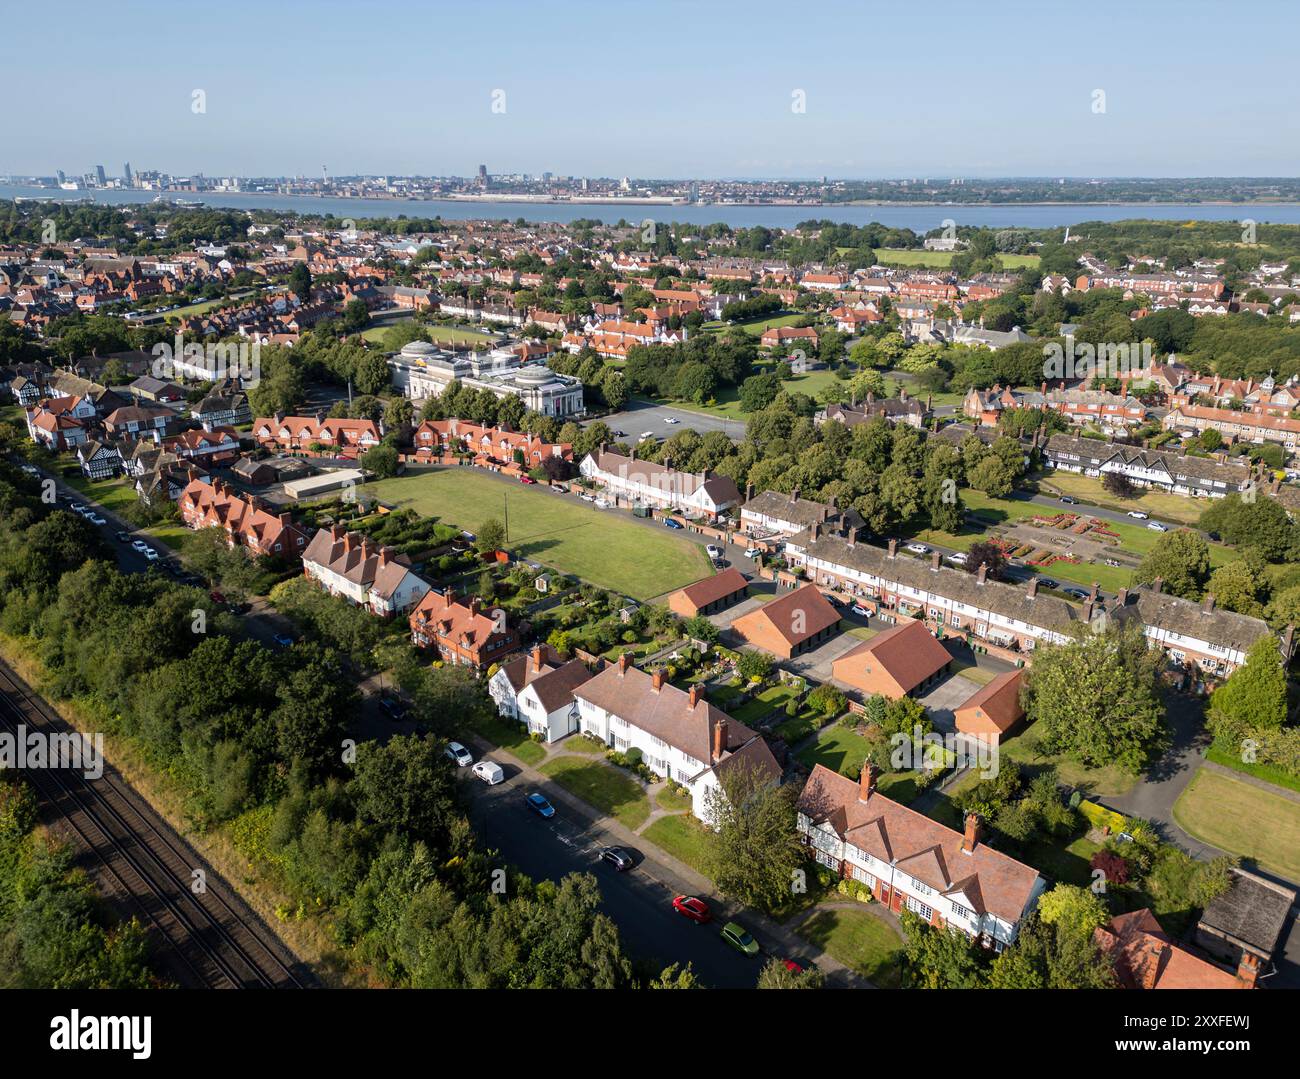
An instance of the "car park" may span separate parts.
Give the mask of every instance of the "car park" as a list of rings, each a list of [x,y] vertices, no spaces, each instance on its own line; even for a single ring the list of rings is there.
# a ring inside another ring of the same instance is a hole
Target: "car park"
[[[729,922],[722,928],[722,938],[730,945],[748,956],[756,956],[759,952],[759,946],[755,938],[738,922]]]
[[[698,897],[683,895],[678,895],[673,899],[672,904],[674,911],[698,924],[704,924],[710,921],[713,915],[707,903]]]
[[[528,808],[533,812],[544,819],[549,819],[555,816],[555,809],[544,796],[537,792],[528,793],[525,800]]]
[[[634,867],[634,862],[631,856],[625,849],[615,846],[608,846],[601,849],[599,857],[601,861],[611,865],[617,872],[623,872]]]
[[[1149,518],[1149,514],[1145,512],[1137,510],[1128,511],[1127,516],[1136,520],[1145,520]]]
[[[444,755],[459,767],[465,767],[473,764],[473,758],[469,751],[461,743],[454,741],[450,741],[444,751]]]
[[[498,763],[485,759],[474,764],[472,770],[473,774],[489,786],[496,785],[504,781],[504,771]]]

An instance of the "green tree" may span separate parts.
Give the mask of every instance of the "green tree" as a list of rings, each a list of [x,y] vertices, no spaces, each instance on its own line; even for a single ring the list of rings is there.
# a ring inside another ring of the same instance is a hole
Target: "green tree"
[[[902,965],[904,985],[910,988],[927,989],[973,989],[982,987],[986,979],[985,960],[967,934],[955,928],[935,928],[907,908],[900,914],[905,937]]]
[[[1208,545],[1200,534],[1189,529],[1179,529],[1161,535],[1135,571],[1134,580],[1138,583],[1152,583],[1158,578],[1163,581],[1165,591],[1176,596],[1194,599],[1200,596],[1210,572],[1210,557]]]
[[[504,524],[498,518],[489,518],[480,524],[476,534],[475,547],[480,553],[487,554],[503,549],[507,541]]]
[[[1045,645],[1037,649],[1026,687],[1026,711],[1038,723],[1045,747],[1093,768],[1114,764],[1132,773],[1140,773],[1169,741],[1158,686],[1163,660],[1160,650],[1148,648],[1142,628],[1135,624],[1119,625],[1111,624],[1101,633],[1085,633],[1064,645]]]
[[[825,986],[825,978],[821,971],[815,967],[810,967],[799,972],[791,971],[781,959],[773,957],[766,962],[758,976],[757,989],[819,989]]]
[[[1219,721],[1256,728],[1276,730],[1283,726],[1287,717],[1287,684],[1277,641],[1271,634],[1264,634],[1250,647],[1244,664],[1237,668],[1211,695],[1209,705],[1211,717]]]
[[[771,913],[789,905],[796,873],[805,863],[806,853],[796,831],[795,793],[792,787],[779,784],[756,769],[743,764],[727,770],[720,785],[710,789],[705,798],[704,812],[715,828],[705,838],[708,874],[724,894],[746,905]]]

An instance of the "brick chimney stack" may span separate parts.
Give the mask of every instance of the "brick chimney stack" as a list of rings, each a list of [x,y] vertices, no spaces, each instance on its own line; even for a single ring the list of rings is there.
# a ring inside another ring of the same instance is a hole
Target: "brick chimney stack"
[[[940,568],[942,555],[939,551],[933,551],[931,557],[931,570],[936,572]]]
[[[1163,578],[1158,576],[1151,582],[1151,587],[1154,592],[1158,594],[1162,592],[1163,586]]]
[[[965,827],[961,850],[966,853],[972,853],[977,845],[979,840],[980,821],[978,815],[974,813],[968,813],[965,818]]]
[[[620,677],[625,674],[629,666],[629,657],[626,652],[619,655],[617,663]]]
[[[716,763],[720,761],[726,749],[727,739],[727,722],[725,718],[719,718],[714,726],[711,750],[711,763]]]
[[[888,542],[888,557],[892,559],[896,557],[897,547],[897,539],[890,539]]]
[[[1027,597],[1031,599],[1036,597],[1038,586],[1038,577],[1031,577],[1028,584]]]
[[[651,682],[651,688],[653,692],[657,694],[661,692],[663,684],[663,674],[661,669],[653,671]]]
[[[814,521],[810,527],[810,538],[813,540],[818,540],[820,533],[820,522]]]
[[[1095,603],[1098,597],[1099,589],[1099,582],[1093,582],[1089,594],[1088,600]]]
[[[531,650],[532,669],[534,674],[540,673],[542,664],[543,650],[539,644]]]
[[[859,801],[867,801],[875,791],[878,772],[877,767],[870,760],[864,761],[859,782]]]
[[[1259,957],[1252,953],[1243,952],[1237,971],[1236,980],[1236,987],[1242,989],[1253,989],[1257,987],[1257,980],[1259,975],[1260,963]]]
[[[1208,614],[1212,613],[1215,607],[1215,596],[1211,593],[1207,592],[1203,599],[1201,610],[1203,614]]]
[[[1086,623],[1091,623],[1093,616],[1095,605],[1094,600],[1090,599],[1085,602],[1083,610],[1083,618]]]
[[[704,698],[704,692],[701,684],[697,682],[692,684],[689,693],[688,708],[693,711]]]
[[[988,568],[987,563],[981,563],[977,572],[977,585],[985,585],[987,578],[987,572]]]
[[[1127,606],[1129,595],[1129,591],[1127,587],[1121,588],[1117,594],[1117,606],[1122,607]]]

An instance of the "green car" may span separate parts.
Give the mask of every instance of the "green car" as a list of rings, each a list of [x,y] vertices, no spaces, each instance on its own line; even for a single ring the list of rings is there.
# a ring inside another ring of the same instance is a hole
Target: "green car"
[[[752,935],[741,925],[735,922],[729,922],[721,929],[722,936],[725,941],[746,955],[755,956],[759,953],[759,945]]]

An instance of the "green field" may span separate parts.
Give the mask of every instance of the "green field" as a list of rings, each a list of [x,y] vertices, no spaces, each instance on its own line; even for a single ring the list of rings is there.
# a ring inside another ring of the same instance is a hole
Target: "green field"
[[[435,344],[469,347],[485,344],[496,340],[496,335],[446,326],[430,324],[423,327],[425,332]],[[380,343],[388,330],[394,327],[413,323],[415,319],[404,319],[373,326],[363,331],[361,335],[366,342]]]
[[[1192,835],[1223,850],[1253,860],[1265,869],[1278,873],[1292,881],[1300,882],[1300,804],[1257,787],[1202,768],[1193,778],[1175,804],[1173,814],[1179,825]]]
[[[749,416],[740,410],[738,387],[729,386],[720,389],[714,403],[709,405],[699,405],[688,403],[672,402],[673,406],[688,411],[693,411],[745,421]],[[831,370],[823,369],[782,380],[782,388],[789,393],[797,392],[816,399],[821,391],[831,384],[839,381]]]
[[[505,519],[508,499],[509,547],[519,556],[529,558],[597,585],[645,601],[709,575],[710,565],[703,547],[668,530],[653,528],[633,521],[621,511],[597,509],[572,497],[545,488],[511,485],[472,468],[448,468],[365,484],[365,491],[387,504],[412,508],[420,513],[474,532],[488,518]]]
[[[881,265],[941,268],[947,268],[951,263],[953,252],[928,251],[921,249],[888,249],[882,248],[876,250],[876,261]],[[1027,267],[1036,267],[1040,261],[1040,257],[1036,255],[1023,255],[999,253],[997,257],[1004,269],[1017,270]]]
[[[64,482],[105,508],[116,512],[135,504],[138,500],[134,488],[134,481],[124,477],[120,477],[108,480],[90,481],[84,475],[78,474],[65,477]]]
[[[635,830],[645,822],[650,813],[649,799],[639,784],[626,772],[602,760],[567,756],[560,756],[540,766],[539,770],[571,793],[608,815],[615,817],[628,828]]]
[[[755,337],[760,337],[768,328],[795,325],[806,317],[806,313],[795,313],[782,315],[744,320],[731,323],[719,321],[712,321],[704,323],[702,327],[705,331],[717,333],[722,332],[732,327],[739,327]]]
[[[703,875],[708,876],[709,862],[708,847],[709,833],[703,824],[689,814],[676,814],[658,818],[640,833],[646,840],[661,848]]]
[[[1091,504],[1123,512],[1141,510],[1162,521],[1194,526],[1201,515],[1212,503],[1206,499],[1195,499],[1152,489],[1132,499],[1122,499],[1107,493],[1099,479],[1078,474],[1058,471],[1049,473],[1040,480],[1040,485],[1046,493],[1069,494]]]

